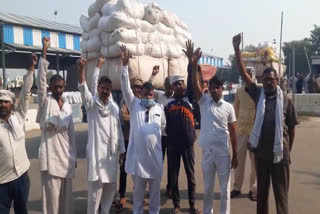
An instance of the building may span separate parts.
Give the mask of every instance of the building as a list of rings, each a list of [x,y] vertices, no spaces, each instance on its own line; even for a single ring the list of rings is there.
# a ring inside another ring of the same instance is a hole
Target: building
[[[203,56],[201,58],[199,63],[202,64],[209,64],[211,65],[219,68],[220,67],[224,67],[223,60],[223,58],[208,54],[203,53]]]
[[[51,38],[51,46],[48,51],[48,58],[50,62],[50,66],[49,69],[54,69],[58,72],[62,70],[65,77],[65,70],[68,70],[68,67],[75,64],[76,60],[81,55],[80,46],[81,35],[82,31],[80,27],[76,26],[49,21],[6,13],[0,12],[0,36],[1,66],[3,69],[4,80],[6,80],[5,68],[24,69],[26,65],[26,55],[32,52],[39,54],[41,53],[42,45],[42,38],[46,36]],[[3,85],[6,88],[6,82],[4,81]]]

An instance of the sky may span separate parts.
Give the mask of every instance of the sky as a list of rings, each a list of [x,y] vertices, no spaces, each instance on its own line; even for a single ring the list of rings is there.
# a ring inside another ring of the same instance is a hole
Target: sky
[[[280,27],[281,11],[284,11],[284,19],[283,42],[302,39],[309,36],[314,24],[320,25],[320,15],[319,11],[320,5],[320,0],[270,0],[266,1],[256,0],[223,0],[221,1],[213,0],[137,0],[144,3],[156,2],[161,8],[166,9],[176,14],[189,26],[189,30],[197,47],[201,47],[204,52],[222,57],[227,60],[229,55],[233,53],[232,42],[232,36],[240,32],[244,32],[244,45],[253,44],[257,45],[260,42],[277,40],[278,45],[280,40]],[[81,14],[87,15],[88,6],[95,1],[93,0],[0,0],[1,7],[0,11],[21,15],[49,20],[54,20],[54,11],[58,10],[57,22],[79,25],[79,18]]]

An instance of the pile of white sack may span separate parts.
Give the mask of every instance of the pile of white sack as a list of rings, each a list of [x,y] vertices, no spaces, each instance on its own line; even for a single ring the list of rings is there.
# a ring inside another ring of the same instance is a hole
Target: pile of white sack
[[[140,75],[144,81],[148,80],[151,74],[154,65],[160,65],[160,71],[153,83],[158,88],[163,88],[163,83],[166,76],[176,74],[182,74],[187,76],[187,60],[182,51],[185,47],[185,41],[191,38],[187,25],[183,22],[174,14],[166,10],[161,9],[157,4],[153,3],[145,5],[134,0],[97,0],[88,9],[88,17],[81,15],[80,22],[83,32],[81,44],[82,56],[88,60],[87,70],[87,74],[88,83],[91,84],[91,76],[99,56],[103,54],[107,59],[101,71],[101,75],[107,75],[113,80],[113,89],[120,89],[120,77],[122,64],[120,57],[120,46],[125,44],[130,53],[134,56],[129,65],[129,70],[131,75]]]

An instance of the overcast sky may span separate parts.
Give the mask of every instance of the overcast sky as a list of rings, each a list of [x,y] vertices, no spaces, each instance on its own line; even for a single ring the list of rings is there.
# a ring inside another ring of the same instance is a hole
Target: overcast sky
[[[233,35],[239,32],[244,32],[244,40],[245,44],[254,44],[275,39],[279,42],[280,34],[280,23],[281,11],[284,11],[284,33],[283,37],[284,41],[298,40],[309,36],[314,24],[320,25],[320,15],[319,11],[320,5],[320,0],[306,0],[302,1],[294,0],[269,0],[265,1],[257,0],[223,0],[219,1],[213,0],[156,0],[159,6],[175,13],[188,24],[190,33],[192,34],[194,42],[206,52],[226,58],[233,52],[231,41]],[[79,18],[81,14],[87,15],[87,9],[94,0],[0,0],[1,4],[1,11],[27,16],[50,20],[54,20],[54,11],[58,10],[57,22],[79,25]],[[140,2],[146,3],[153,2],[147,0],[140,0]]]

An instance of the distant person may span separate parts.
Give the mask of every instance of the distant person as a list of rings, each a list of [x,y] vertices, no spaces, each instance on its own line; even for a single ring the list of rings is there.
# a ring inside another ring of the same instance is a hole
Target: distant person
[[[238,149],[237,153],[239,165],[234,172],[234,178],[233,189],[231,193],[231,198],[234,198],[240,195],[244,179],[245,167],[247,157],[247,153],[249,153],[250,163],[249,189],[249,193],[248,195],[250,200],[256,201],[257,196],[256,177],[256,173],[254,155],[255,154],[248,150],[248,145],[251,132],[254,123],[255,115],[255,104],[251,98],[248,93],[248,88],[244,85],[236,91],[235,98],[234,107],[237,120],[237,127]],[[246,71],[249,76],[255,81],[255,72],[253,68],[247,68]]]
[[[297,94],[301,94],[303,89],[303,85],[304,81],[303,74],[298,74],[296,85],[296,92]]]
[[[28,172],[30,165],[26,150],[25,137],[25,120],[29,105],[29,101],[31,94],[30,90],[33,84],[34,77],[33,76],[35,67],[37,63],[37,57],[34,53],[28,60],[27,73],[24,77],[24,81],[17,105],[15,107],[15,95],[10,91],[2,89],[0,91],[0,124],[1,122],[0,131],[1,135],[0,136],[0,214],[9,214],[11,206],[12,204],[13,206],[15,214],[28,214],[28,206],[27,206],[29,194],[30,182]]]
[[[121,79],[121,88],[124,99],[128,107],[130,114],[130,127],[129,142],[126,159],[126,164],[125,168],[126,172],[132,175],[134,184],[133,197],[133,214],[143,214],[144,199],[144,195],[147,183],[149,184],[149,201],[150,199],[149,210],[149,214],[159,214],[160,210],[160,187],[163,168],[163,162],[161,144],[161,137],[166,125],[166,120],[164,112],[161,106],[154,101],[154,88],[150,82],[146,82],[142,85],[140,93],[141,95],[141,100],[134,95],[130,86],[128,66],[130,55],[125,46],[121,46],[120,50],[123,64]]]
[[[38,100],[39,110],[37,116],[37,121],[40,125],[41,133],[41,140],[39,150],[40,169],[41,173],[42,191],[42,207],[43,213],[51,214],[66,213],[73,213],[72,188],[72,178],[74,177],[76,164],[76,149],[74,128],[72,112],[72,107],[67,101],[62,98],[65,88],[65,81],[59,74],[53,75],[50,79],[49,88],[51,92],[48,96],[47,87],[47,75],[49,64],[47,60],[47,52],[50,45],[50,38],[44,37],[42,40],[43,45],[42,54],[39,61],[38,70]]]
[[[99,206],[101,203],[101,214],[109,214],[110,210],[117,188],[116,184],[118,171],[118,162],[123,162],[125,153],[125,149],[119,114],[119,108],[113,100],[111,96],[112,86],[112,81],[106,76],[102,76],[98,79],[101,67],[105,60],[104,57],[100,57],[95,68],[92,79],[91,92],[89,90],[85,78],[85,71],[86,59],[78,59],[77,64],[79,75],[79,90],[82,96],[83,103],[87,111],[88,125],[87,165],[88,192],[88,199],[87,214],[98,214]]]
[[[290,153],[293,145],[295,134],[295,127],[298,123],[297,116],[294,105],[290,97],[279,88],[278,84],[278,79],[276,71],[272,68],[265,69],[262,76],[263,87],[258,87],[256,84],[245,71],[245,67],[242,59],[240,49],[241,33],[233,37],[233,45],[235,53],[235,57],[240,74],[248,89],[248,92],[255,103],[256,107],[256,115],[254,124],[249,141],[249,147],[255,154],[257,174],[257,214],[268,214],[269,210],[268,205],[270,184],[272,180],[277,214],[288,214],[288,204]]]
[[[200,110],[202,119],[199,140],[199,145],[202,150],[202,167],[204,183],[204,187],[203,214],[212,214],[213,212],[215,177],[216,173],[218,175],[220,187],[220,214],[230,214],[230,197],[231,169],[238,167],[237,150],[236,123],[236,116],[232,105],[222,99],[223,93],[223,81],[217,76],[212,77],[209,82],[209,92],[211,96],[206,95],[201,88],[199,82],[199,66],[198,62],[202,55],[201,49],[197,49],[193,55],[193,70],[192,77],[193,93],[200,106]],[[232,146],[232,157],[229,152],[229,139]],[[193,49],[193,43],[191,47],[187,45],[187,49]]]

